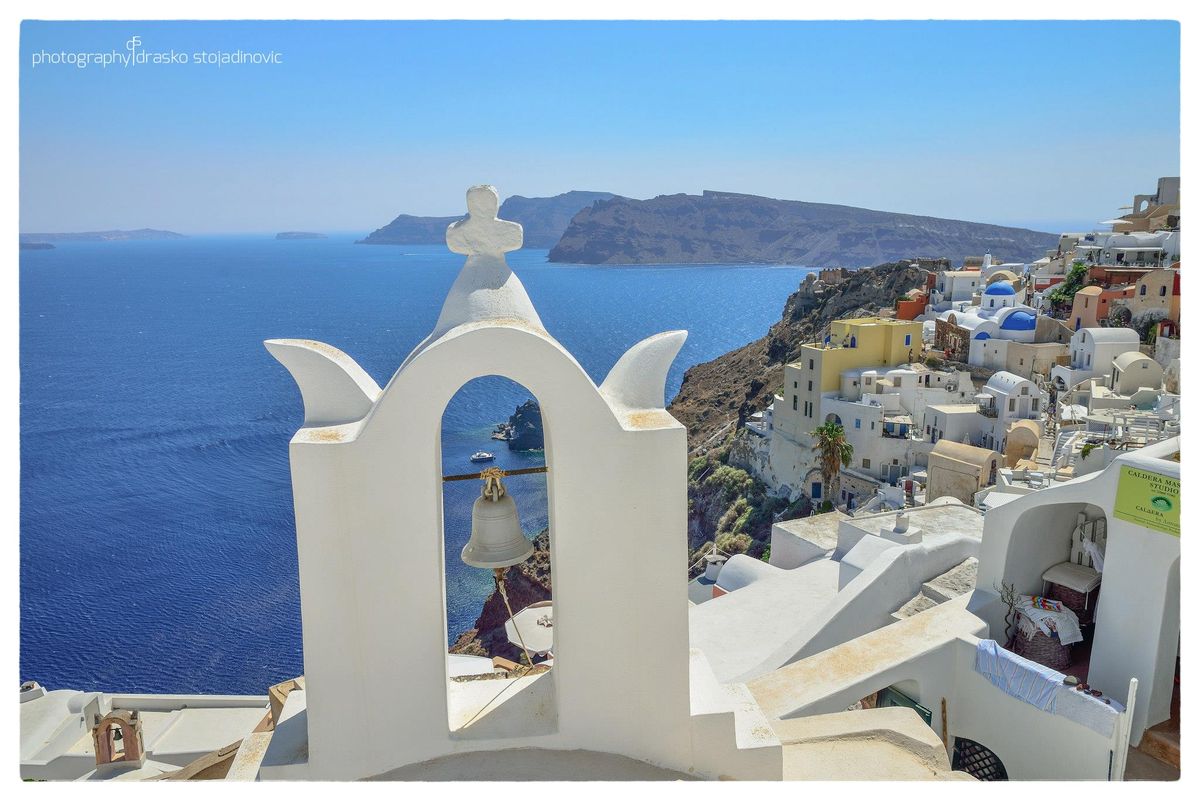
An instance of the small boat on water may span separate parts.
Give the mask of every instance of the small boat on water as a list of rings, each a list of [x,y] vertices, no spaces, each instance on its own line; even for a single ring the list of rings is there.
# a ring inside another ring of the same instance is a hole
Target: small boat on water
[[[493,461],[495,457],[493,453],[480,451],[473,454],[470,458],[470,462],[484,462]]]

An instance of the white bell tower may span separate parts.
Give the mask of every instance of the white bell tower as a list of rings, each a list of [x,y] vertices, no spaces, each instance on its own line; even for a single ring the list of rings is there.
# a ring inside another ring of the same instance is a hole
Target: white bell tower
[[[683,330],[659,334],[636,344],[619,360],[599,387],[545,328],[503,254],[521,247],[521,227],[496,218],[498,196],[491,186],[476,186],[467,193],[469,216],[448,228],[447,244],[467,257],[431,335],[416,348],[382,391],[350,357],[331,346],[309,340],[268,340],[265,347],[291,372],[303,395],[306,418],[290,444],[300,576],[306,691],[282,714],[262,778],[353,779],[463,752],[529,748],[605,751],[680,771],[732,773],[736,768],[696,765],[690,705],[686,551],[686,431],[663,409],[666,374],[685,338]],[[546,435],[551,560],[554,583],[555,666],[548,672],[481,690],[482,681],[448,685],[439,428],[445,406],[462,384],[485,375],[501,375],[523,385],[540,399]],[[274,742],[293,743],[293,758]],[[480,696],[492,699],[476,710]]]

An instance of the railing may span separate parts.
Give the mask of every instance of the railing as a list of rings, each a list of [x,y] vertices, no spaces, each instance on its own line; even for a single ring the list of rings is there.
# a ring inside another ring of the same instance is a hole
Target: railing
[[[749,431],[759,436],[766,437],[770,437],[770,426],[766,423],[762,421],[747,421],[745,424],[745,428]]]

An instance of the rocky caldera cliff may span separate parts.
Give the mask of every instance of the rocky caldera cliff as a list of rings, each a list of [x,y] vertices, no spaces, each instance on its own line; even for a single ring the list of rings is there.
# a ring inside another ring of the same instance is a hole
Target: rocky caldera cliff
[[[1028,261],[1057,244],[1057,236],[1031,230],[809,202],[779,200],[735,193],[706,191],[700,196],[681,194],[639,200],[617,197],[579,211],[549,255],[549,261],[594,264],[715,263],[781,263],[811,266],[863,266],[917,256],[947,257],[956,262],[967,256],[988,253],[1003,261]]]
[[[521,451],[530,450],[540,450],[544,448],[544,434],[543,423],[540,413],[540,408],[536,400],[531,399],[520,405],[509,419],[507,423],[500,426],[506,438],[509,449]]]
[[[518,222],[523,226],[524,238],[523,246],[527,248],[551,248],[556,244],[576,214],[598,201],[605,201],[615,197],[612,193],[576,190],[548,198],[528,198],[516,195],[505,200],[499,211],[499,218]]]
[[[524,230],[523,246],[527,248],[549,248],[555,245],[575,215],[595,202],[614,198],[613,193],[576,190],[546,198],[529,198],[517,195],[508,198],[501,206],[498,214],[500,218],[520,223]],[[362,244],[440,244],[445,242],[446,227],[462,217],[427,217],[400,215],[387,225],[358,242]]]
[[[925,271],[906,260],[852,272],[844,283],[826,287],[815,281],[807,281],[786,301],[782,317],[763,337],[713,360],[693,366],[685,374],[680,390],[668,409],[689,430],[689,450],[697,452],[719,443],[751,414],[769,405],[775,392],[781,388],[783,364],[798,358],[801,344],[818,340],[821,332],[832,320],[871,314],[882,308],[891,308],[895,300],[909,289],[923,285]]]

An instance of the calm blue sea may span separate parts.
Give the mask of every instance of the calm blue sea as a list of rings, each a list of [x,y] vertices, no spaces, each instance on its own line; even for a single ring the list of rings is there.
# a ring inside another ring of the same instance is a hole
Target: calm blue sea
[[[271,337],[312,337],[346,350],[383,386],[407,354],[431,329],[462,260],[439,246],[361,246],[348,236],[296,241],[244,236],[144,242],[74,243],[20,254],[21,465],[20,600],[20,676],[49,686],[133,692],[263,693],[270,684],[303,672],[293,511],[287,443],[302,420],[302,401],[291,378],[260,344]],[[660,330],[684,328],[691,334],[669,377],[668,397],[677,391],[685,369],[763,335],[806,272],[802,268],[750,266],[603,267],[548,264],[544,250],[508,254],[547,326],[598,383],[628,346]],[[451,402],[443,422],[444,471],[470,472],[469,455],[479,449],[494,451],[500,467],[541,465],[541,453],[512,454],[488,433],[530,395],[503,379],[471,381]],[[445,499],[449,639],[471,626],[491,586],[490,573],[464,566],[457,555],[468,536],[474,481],[448,484]],[[509,479],[528,533],[546,525],[544,476]]]

